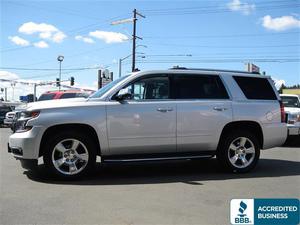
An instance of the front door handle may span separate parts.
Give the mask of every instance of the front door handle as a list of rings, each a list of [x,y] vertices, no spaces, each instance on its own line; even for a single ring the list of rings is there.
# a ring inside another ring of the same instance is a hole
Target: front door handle
[[[165,112],[164,113],[169,111],[173,111],[173,108],[157,108],[157,111],[161,112]]]
[[[224,107],[223,107],[213,107],[214,110],[219,111],[224,111],[228,109]]]

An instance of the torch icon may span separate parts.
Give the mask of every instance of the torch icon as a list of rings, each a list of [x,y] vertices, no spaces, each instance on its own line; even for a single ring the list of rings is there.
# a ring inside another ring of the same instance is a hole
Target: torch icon
[[[247,208],[247,204],[242,201],[241,200],[239,210],[240,214],[237,215],[241,217],[243,217],[247,215],[245,214],[244,213],[244,212]]]

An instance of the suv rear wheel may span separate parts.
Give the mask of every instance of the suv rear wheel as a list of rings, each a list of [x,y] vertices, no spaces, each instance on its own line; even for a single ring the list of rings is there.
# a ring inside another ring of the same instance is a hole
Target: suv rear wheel
[[[222,167],[228,170],[241,173],[250,171],[255,167],[259,159],[260,153],[259,143],[255,135],[247,131],[239,130],[234,132],[227,135],[226,136],[221,143],[217,152],[217,158]]]
[[[60,177],[68,178],[79,177],[91,170],[95,164],[96,160],[95,145],[93,141],[89,136],[82,134],[78,132],[62,132],[57,134],[49,140],[47,142],[45,149],[44,159],[45,165],[50,172]]]

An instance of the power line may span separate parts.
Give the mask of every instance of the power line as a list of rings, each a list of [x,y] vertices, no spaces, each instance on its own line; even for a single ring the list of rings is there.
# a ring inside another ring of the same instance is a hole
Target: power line
[[[211,48],[231,48],[229,49],[236,48],[271,48],[288,47],[298,47],[300,46],[299,44],[281,45],[266,45],[248,46],[226,46],[208,45],[192,45],[178,44],[160,43],[148,43],[148,45],[168,46],[185,47],[194,47]]]
[[[195,7],[187,9],[179,9],[175,10],[169,9],[164,9],[150,12],[147,13],[147,15],[152,16],[163,16],[182,15],[201,14],[221,13],[233,12],[232,11],[232,10],[228,8],[224,7],[219,7],[219,8],[214,6],[209,8],[201,7],[199,8]],[[290,7],[296,8],[300,6],[299,2],[296,2],[292,4],[291,3],[287,3],[279,5],[269,6],[257,6],[256,5],[255,10],[270,10],[288,8],[292,8]]]
[[[249,33],[247,34],[237,34],[219,35],[204,35],[186,36],[144,36],[145,39],[164,39],[168,38],[177,39],[202,38],[236,38],[245,37],[266,36],[283,35],[287,35],[296,34],[300,35],[300,34],[299,30],[298,32],[288,32],[276,33],[258,34]]]
[[[175,11],[190,10],[207,9],[216,9],[216,8],[218,5],[220,9],[220,1],[211,1],[213,0],[206,1],[204,0],[200,2],[203,3],[216,3],[208,6],[189,7],[171,8],[165,8],[149,9],[145,9],[141,11],[148,12],[153,12],[170,11]],[[283,0],[280,0],[276,1],[269,1],[259,2],[255,3],[255,6],[265,5],[277,3],[289,3],[293,2],[293,0],[289,1]],[[222,5],[221,9],[222,8],[227,8],[226,5]],[[295,3],[297,3],[297,0],[294,0]],[[246,4],[241,4],[242,6]]]
[[[10,70],[14,70],[31,71],[58,71],[58,69],[50,68],[30,68],[14,67],[0,67],[0,69]],[[98,69],[102,67],[100,66],[96,66],[98,67],[90,67],[74,68],[68,68],[62,69],[60,70],[67,71],[74,71],[85,70],[89,70]]]
[[[152,63],[173,63],[171,64],[178,63],[222,63],[241,62],[250,62],[248,61],[255,62],[266,62],[270,63],[273,62],[277,63],[296,62],[300,62],[300,58],[275,58],[271,59],[259,58],[247,58],[243,59],[239,58],[228,58],[226,59],[222,58],[218,58],[220,59],[214,58],[216,59],[206,59],[186,60],[151,60],[145,61],[147,60],[139,61],[137,62],[141,63],[145,63],[143,64]]]

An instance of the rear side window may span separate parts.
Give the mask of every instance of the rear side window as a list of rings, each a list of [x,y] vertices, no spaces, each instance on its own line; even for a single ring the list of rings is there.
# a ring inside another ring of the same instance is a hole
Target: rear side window
[[[175,77],[174,83],[175,85],[174,90],[176,99],[228,99],[229,97],[227,92],[219,76],[211,75],[179,75]]]
[[[243,92],[247,99],[266,100],[277,100],[277,97],[271,85],[267,79],[265,78],[245,77],[237,76],[233,76],[233,77]]]

